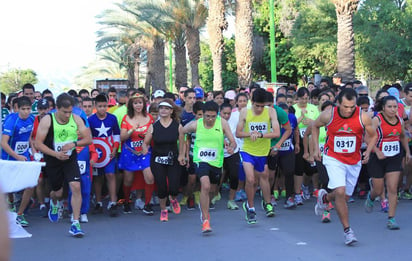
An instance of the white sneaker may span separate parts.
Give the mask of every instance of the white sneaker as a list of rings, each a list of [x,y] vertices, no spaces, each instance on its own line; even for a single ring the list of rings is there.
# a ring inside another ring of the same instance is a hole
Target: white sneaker
[[[135,208],[139,210],[142,210],[144,208],[145,204],[142,200],[143,199],[138,198],[140,199],[136,199],[135,204]]]
[[[348,232],[344,233],[345,243],[347,245],[351,245],[357,242],[357,238],[356,238],[354,233],[352,229],[350,228]]]
[[[88,219],[87,214],[81,214],[80,217],[79,222],[82,223],[88,223]]]

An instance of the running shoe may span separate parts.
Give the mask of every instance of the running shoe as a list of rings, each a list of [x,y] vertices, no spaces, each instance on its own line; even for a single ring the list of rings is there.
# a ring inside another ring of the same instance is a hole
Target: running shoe
[[[153,209],[151,204],[146,204],[143,209],[142,211],[147,215],[152,216],[154,213]],[[177,200],[176,201],[177,203]]]
[[[144,201],[140,198],[139,198],[135,200],[135,209],[142,210],[143,210],[143,209],[145,205]]]
[[[323,200],[323,198],[326,194],[327,196],[327,191],[323,189],[320,189],[318,195],[317,202],[315,206],[315,214],[318,215],[322,215],[323,211],[328,208],[328,203],[325,203]]]
[[[331,222],[330,211],[326,210],[325,210],[322,215],[322,217],[321,222],[323,223],[327,223]]]
[[[222,187],[222,190],[227,191],[231,190],[230,189],[230,185],[227,183],[223,183],[221,187]]]
[[[346,246],[347,245],[352,245],[357,242],[357,238],[355,236],[354,232],[350,227],[349,230],[346,232],[344,232],[344,237]]]
[[[192,195],[188,197],[187,204],[187,210],[194,210],[195,208],[195,204],[194,195]]]
[[[282,190],[280,195],[282,198],[286,198],[286,190]]]
[[[88,223],[88,218],[87,214],[81,214],[80,217],[79,222],[82,223]]]
[[[302,205],[303,205],[303,200],[301,195],[299,194],[295,194],[294,199],[294,201],[297,206]]]
[[[362,190],[360,191],[359,192],[358,198],[359,197],[361,199],[362,199],[366,198],[367,192],[368,191]]]
[[[124,202],[123,207],[123,212],[124,214],[128,214],[132,213],[131,206],[130,208],[130,203],[128,202]]]
[[[16,208],[14,202],[10,202],[8,198],[7,200],[8,208],[10,212],[16,212]]]
[[[262,200],[262,206],[265,211],[265,213],[267,217],[271,217],[275,216],[274,207],[271,205],[273,204],[267,203]]]
[[[351,196],[350,196],[347,202],[350,203],[354,203],[355,201],[355,199]]]
[[[400,193],[400,198],[406,200],[412,200],[412,194],[407,191],[404,191]]]
[[[247,202],[244,202],[243,205],[243,210],[245,211],[246,215],[245,217],[248,224],[255,224],[257,223],[256,216],[256,212],[254,210],[250,210],[247,206]]]
[[[294,198],[292,197],[290,197],[285,201],[284,208],[288,209],[292,209],[296,208],[296,203],[295,205]]]
[[[243,200],[242,198],[242,194],[240,190],[238,190],[237,192],[236,190],[235,199],[233,199],[237,202],[239,202]]]
[[[211,201],[213,204],[217,204],[215,203],[221,199],[221,195],[219,191],[218,194],[216,196],[215,195]]]
[[[96,203],[96,204],[92,212],[92,214],[99,214],[103,213],[103,209],[102,204],[103,203],[100,202]]]
[[[157,195],[153,195],[150,201],[150,204],[155,205],[159,205],[159,199]]]
[[[182,196],[184,197],[180,200],[179,204],[182,206],[186,205],[188,200],[188,197],[186,196]]]
[[[59,218],[59,207],[58,202],[55,206],[52,200],[50,202],[50,207],[48,213],[49,220],[52,222],[58,222]]]
[[[23,227],[28,227],[29,225],[29,224],[25,218],[24,214],[20,214],[22,215],[17,215],[16,220],[16,222],[22,226]]]
[[[389,220],[388,218],[387,227],[388,229],[393,230],[399,230],[400,228],[395,219],[396,218],[390,218]]]
[[[209,206],[209,210],[214,210],[216,207],[214,203],[212,202],[210,202]]]
[[[238,210],[239,208],[237,204],[236,204],[234,200],[229,200],[227,203],[227,208],[231,210]]]
[[[178,199],[170,199],[171,207],[172,205],[172,210],[174,214],[180,214],[181,210],[181,208],[178,201],[176,200]]]
[[[168,222],[168,212],[165,208],[165,210],[161,210],[160,219],[161,222]]]
[[[77,223],[72,223],[71,227],[70,228],[69,233],[75,237],[79,238],[83,237],[85,233],[82,230],[80,226],[80,223],[76,222]]]
[[[381,203],[381,210],[382,212],[387,213],[389,209],[389,203],[388,199],[384,199],[386,200],[382,200]]]
[[[47,208],[45,204],[42,204],[40,207],[40,216],[42,217],[46,217],[48,216],[48,212]]]
[[[314,190],[312,194],[313,197],[317,198],[318,196],[319,189],[314,189]]]
[[[329,202],[327,209],[329,210],[329,211],[334,209],[334,207],[332,203],[333,202]]]
[[[274,190],[273,193],[274,198],[277,200],[279,197],[279,191],[278,190]]]
[[[370,196],[370,192],[368,192],[368,194],[364,204],[365,211],[368,213],[371,213],[373,211],[374,201],[371,200]]]
[[[202,224],[202,233],[208,233],[212,232],[212,231],[209,220],[207,219],[203,221]]]
[[[310,199],[311,195],[309,190],[309,186],[306,186],[302,184],[301,189],[302,187],[302,197],[305,201],[306,200]]]
[[[117,208],[117,204],[114,202],[110,203],[109,203],[108,207],[109,215],[111,217],[116,217],[118,214]]]
[[[271,197],[271,202],[272,206],[277,206],[277,202],[274,196],[272,194]]]

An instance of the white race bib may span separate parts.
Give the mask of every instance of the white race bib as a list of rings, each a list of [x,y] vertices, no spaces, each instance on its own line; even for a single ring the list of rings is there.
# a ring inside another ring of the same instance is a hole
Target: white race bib
[[[319,149],[322,156],[324,152],[324,144],[323,143],[319,143]]]
[[[382,145],[382,150],[383,154],[387,157],[391,157],[396,155],[400,153],[400,143],[397,141],[393,141],[391,142],[383,142]]]
[[[157,163],[165,165],[173,165],[173,161],[170,157],[166,156],[156,156],[154,160]]]
[[[300,135],[300,137],[303,138],[307,128],[301,128],[299,129]]]
[[[259,132],[263,134],[266,134],[268,131],[268,124],[265,122],[249,122],[249,132],[253,132],[255,131]]]
[[[137,148],[141,148],[143,143],[143,140],[139,140],[141,141],[132,141],[131,143],[131,147],[135,149]]]
[[[29,142],[25,142],[19,141],[21,142],[16,142],[14,151],[18,154],[20,155],[26,152],[29,148]]]
[[[198,158],[202,161],[203,161],[207,162],[216,160],[217,156],[217,149],[204,148],[200,148],[198,154]]]
[[[282,151],[288,151],[295,148],[293,148],[292,139],[290,138],[286,140],[282,143],[282,144],[279,150]]]
[[[71,143],[73,142],[71,141],[67,142],[54,143],[54,145],[55,151],[59,152],[62,151],[64,145]],[[71,156],[72,152],[72,150],[68,150],[66,153],[66,155]]]
[[[82,175],[86,173],[86,168],[87,164],[86,166],[86,161],[78,161],[78,163],[81,176]]]
[[[335,136],[334,141],[334,152],[339,153],[351,153],[355,152],[356,142],[356,137],[354,136],[349,136],[343,137]]]

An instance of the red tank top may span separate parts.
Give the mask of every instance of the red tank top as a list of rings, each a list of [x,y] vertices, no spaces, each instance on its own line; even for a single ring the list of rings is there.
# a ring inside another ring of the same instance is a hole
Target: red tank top
[[[332,116],[330,122],[326,125],[327,132],[327,136],[324,149],[324,154],[334,158],[345,164],[354,165],[358,163],[361,159],[360,149],[364,132],[364,127],[361,118],[361,111],[359,107],[357,107],[351,117],[347,118],[341,117],[338,110],[338,107],[335,107],[332,112]]]
[[[402,130],[402,121],[399,116],[396,116],[398,120],[396,124],[393,125],[387,121],[383,115],[380,112],[377,116],[380,122],[380,126],[377,128],[377,132],[378,138],[376,146],[382,151],[385,156],[389,157],[394,156],[400,153],[400,137]]]

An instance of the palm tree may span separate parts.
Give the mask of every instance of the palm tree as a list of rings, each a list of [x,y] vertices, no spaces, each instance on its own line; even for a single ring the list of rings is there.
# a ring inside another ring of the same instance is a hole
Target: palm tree
[[[342,74],[342,81],[346,82],[351,81],[355,79],[355,46],[354,42],[353,19],[353,13],[358,9],[359,0],[332,0],[336,8],[337,22],[338,26],[337,35],[337,67],[338,73]]]
[[[252,80],[252,74],[253,52],[253,31],[252,4],[252,0],[237,0],[236,4],[235,33],[235,49],[237,69],[239,87],[243,87],[247,88],[250,84]]]
[[[222,77],[222,56],[224,45],[223,30],[227,29],[228,24],[225,18],[225,6],[223,0],[209,0],[209,7],[207,27],[210,39],[209,44],[212,55],[213,65],[213,90],[223,90]]]

